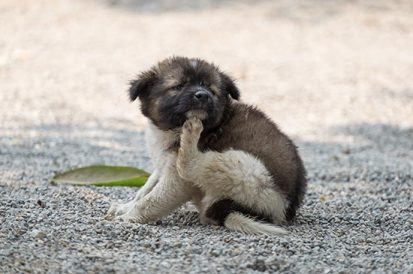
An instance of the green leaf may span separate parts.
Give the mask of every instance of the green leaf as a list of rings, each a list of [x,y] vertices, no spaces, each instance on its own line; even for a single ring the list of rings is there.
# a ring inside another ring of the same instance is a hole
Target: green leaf
[[[71,170],[57,175],[51,179],[51,184],[56,184],[88,185],[103,186],[127,186],[140,187],[144,185],[150,174],[140,169],[130,167],[118,166],[94,165]]]

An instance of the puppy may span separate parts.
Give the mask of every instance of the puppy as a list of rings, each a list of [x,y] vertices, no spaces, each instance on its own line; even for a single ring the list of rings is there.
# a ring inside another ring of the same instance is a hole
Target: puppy
[[[297,210],[302,202],[306,187],[305,169],[294,144],[268,117],[256,108],[239,102],[240,93],[233,80],[212,64],[199,59],[190,59],[182,57],[174,57],[160,62],[149,70],[140,74],[136,80],[131,81],[129,93],[131,101],[140,98],[142,114],[149,119],[150,125],[146,133],[148,147],[154,166],[154,172],[132,201],[124,204],[113,204],[108,211],[107,218],[132,222],[144,223],[158,219],[180,206],[187,201],[192,201],[199,211],[202,224],[223,225],[229,229],[249,234],[279,234],[287,232],[278,226],[294,219]]]

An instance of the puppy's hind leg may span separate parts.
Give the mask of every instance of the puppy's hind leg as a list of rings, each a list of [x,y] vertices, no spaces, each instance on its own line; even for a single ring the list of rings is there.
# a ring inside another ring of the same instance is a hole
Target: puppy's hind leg
[[[202,160],[201,153],[198,148],[198,143],[203,127],[202,122],[199,118],[195,117],[191,117],[183,124],[180,140],[180,146],[177,159],[177,170],[179,175],[184,179],[190,181],[196,176],[198,161]]]
[[[273,179],[263,163],[258,159],[252,155],[240,150],[228,150],[222,153],[213,151],[203,152],[199,151],[197,146],[202,128],[202,124],[200,120],[195,118],[190,118],[185,123],[182,130],[180,147],[177,160],[177,168],[179,176],[184,179],[191,182],[202,190],[205,194],[218,199],[228,198],[243,206],[270,219],[274,223],[283,223],[285,220],[285,208],[287,204],[286,198],[277,188]],[[224,222],[226,226],[233,229],[250,233],[254,233],[254,229],[258,232],[268,233],[267,227],[254,222],[246,217],[229,212]],[[276,235],[283,230],[278,227],[269,226]],[[235,229],[238,225],[240,229]]]

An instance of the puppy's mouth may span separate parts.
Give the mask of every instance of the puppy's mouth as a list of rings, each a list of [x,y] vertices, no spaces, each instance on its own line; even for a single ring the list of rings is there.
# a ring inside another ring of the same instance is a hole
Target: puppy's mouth
[[[213,97],[210,92],[200,88],[197,89],[185,92],[180,95],[175,97],[176,100],[165,99],[164,104],[162,104],[159,113],[163,116],[158,120],[158,124],[163,123],[162,128],[168,128],[181,127],[188,118],[196,117],[203,121],[204,128],[206,128],[215,121],[214,114],[214,109],[215,109]]]
[[[185,113],[186,118],[188,119],[194,117],[196,117],[200,119],[200,120],[204,120],[207,119],[208,115],[207,111],[200,109],[191,109]]]
[[[212,105],[212,97],[210,92],[202,88],[198,88],[195,92],[191,94],[191,104],[190,108],[185,114],[186,118],[196,117],[202,120],[204,120],[208,118],[208,111],[211,109]]]

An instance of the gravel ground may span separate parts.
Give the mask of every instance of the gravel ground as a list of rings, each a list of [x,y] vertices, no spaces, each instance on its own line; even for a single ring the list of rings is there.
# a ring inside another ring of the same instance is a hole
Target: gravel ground
[[[244,272],[335,273],[413,273],[413,219],[412,215],[413,169],[413,7],[412,1],[327,1],[243,1],[236,4],[231,1],[206,0],[202,1],[75,0],[3,1],[0,7],[0,273],[49,272],[92,273],[177,272],[240,273]],[[100,163],[136,166],[151,170],[144,147],[142,131],[146,122],[139,113],[137,104],[128,104],[125,93],[127,81],[136,73],[163,58],[174,54],[201,57],[215,62],[238,79],[244,101],[258,106],[266,112],[296,141],[308,170],[310,183],[306,200],[295,224],[288,227],[290,234],[282,237],[246,236],[219,228],[201,225],[191,208],[185,207],[156,223],[143,225],[109,222],[102,219],[111,201],[131,199],[136,189],[59,186],[52,186],[48,183],[53,174],[74,167]]]

